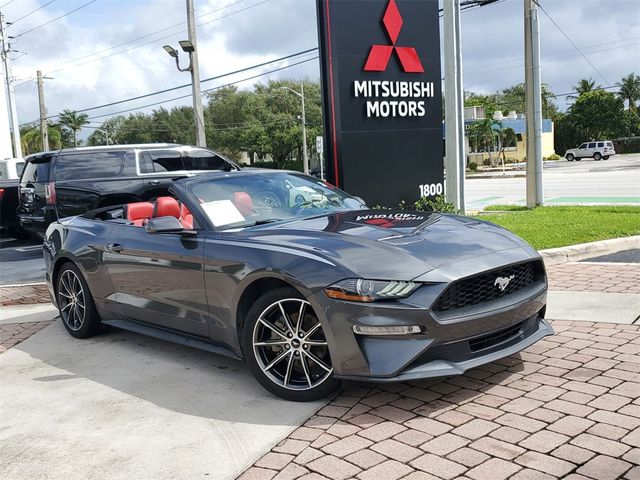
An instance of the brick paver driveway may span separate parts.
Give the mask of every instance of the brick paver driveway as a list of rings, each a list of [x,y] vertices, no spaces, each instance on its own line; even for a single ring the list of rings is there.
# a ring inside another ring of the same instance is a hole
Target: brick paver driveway
[[[406,480],[468,478],[476,480],[527,479],[640,479],[640,326],[557,321],[553,323],[557,335],[544,339],[521,353],[470,371],[463,376],[412,383],[351,387],[316,414],[247,470],[240,479],[324,479]]]

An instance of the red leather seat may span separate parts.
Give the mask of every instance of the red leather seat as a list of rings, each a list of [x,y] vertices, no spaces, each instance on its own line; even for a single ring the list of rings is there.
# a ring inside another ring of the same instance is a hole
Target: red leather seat
[[[253,202],[251,197],[248,193],[244,192],[234,192],[233,197],[233,203],[243,216],[247,216],[251,214],[254,209]]]
[[[183,204],[181,204],[180,209],[180,220],[184,228],[189,230],[193,229],[193,216],[187,207]]]
[[[181,216],[180,213],[180,206],[178,202],[175,198],[167,196],[159,197],[156,199],[155,208],[153,216],[156,217],[172,216],[179,220]]]
[[[149,202],[136,202],[124,205],[124,215],[126,219],[130,221],[136,226],[143,226],[146,221],[153,216],[154,210],[154,205]]]

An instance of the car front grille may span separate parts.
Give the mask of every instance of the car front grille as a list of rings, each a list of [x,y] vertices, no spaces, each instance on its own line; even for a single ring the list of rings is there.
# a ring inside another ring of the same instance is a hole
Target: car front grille
[[[517,292],[530,286],[543,271],[541,263],[537,261],[531,261],[490,271],[453,282],[443,293],[435,303],[434,312],[445,312],[494,300]]]
[[[484,336],[469,340],[469,347],[471,352],[477,352],[500,344],[518,335],[521,331],[524,322],[520,322],[520,323],[493,333]]]

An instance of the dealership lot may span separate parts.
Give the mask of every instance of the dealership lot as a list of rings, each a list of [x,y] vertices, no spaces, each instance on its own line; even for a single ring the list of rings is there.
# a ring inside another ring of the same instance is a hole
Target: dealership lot
[[[118,330],[83,342],[69,338],[52,309],[44,304],[29,318],[21,314],[35,307],[12,307],[16,323],[0,325],[0,366],[3,395],[0,399],[0,442],[8,447],[0,450],[1,477],[14,479],[57,478],[81,475],[87,478],[234,478],[249,467],[242,478],[295,478],[308,473],[331,479],[424,478],[557,478],[574,474],[593,479],[637,478],[640,459],[640,325],[605,323],[555,321],[556,336],[545,339],[521,353],[471,371],[464,376],[404,384],[349,384],[346,391],[330,403],[298,404],[277,399],[258,387],[243,364],[214,355]],[[551,294],[634,296],[640,273],[638,264],[574,263],[549,267]],[[30,302],[44,298],[38,287],[5,287],[1,292],[26,295]],[[600,320],[618,322],[620,314],[613,309]],[[74,461],[71,465],[65,452],[74,451]]]

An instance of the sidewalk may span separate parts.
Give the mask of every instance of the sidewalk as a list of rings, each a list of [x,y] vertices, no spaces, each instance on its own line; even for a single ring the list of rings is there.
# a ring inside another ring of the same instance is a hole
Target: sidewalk
[[[531,479],[640,479],[640,326],[553,321],[557,335],[544,339],[523,352],[473,370],[463,376],[402,384],[354,386],[323,408],[241,475],[241,480],[284,479],[344,480],[356,477],[361,480],[405,480],[469,478],[474,480]]]
[[[30,284],[28,285],[6,286],[0,286],[0,306],[23,305],[41,303],[48,303],[51,301],[46,284]]]

